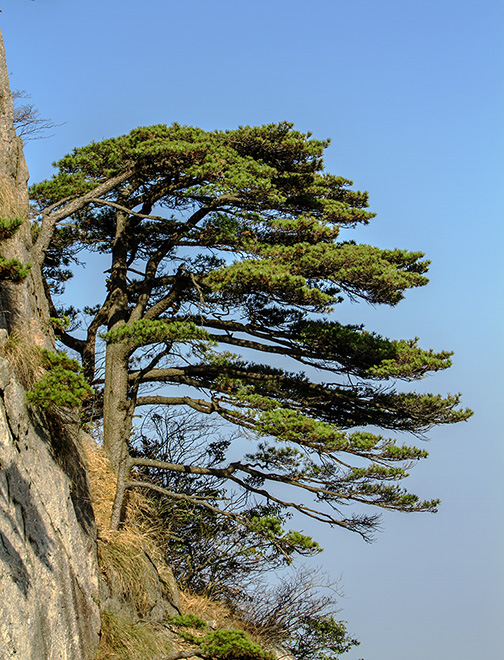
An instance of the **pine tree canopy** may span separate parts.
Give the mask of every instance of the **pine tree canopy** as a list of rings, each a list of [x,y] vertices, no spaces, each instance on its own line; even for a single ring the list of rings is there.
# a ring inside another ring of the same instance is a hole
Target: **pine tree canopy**
[[[400,381],[414,381],[450,366],[451,352],[421,349],[417,339],[389,339],[356,325],[344,325],[335,320],[338,305],[348,299],[393,306],[401,301],[407,289],[426,285],[428,264],[422,253],[398,249],[382,249],[342,238],[340,232],[371,221],[367,193],[353,190],[350,180],[324,172],[323,151],[329,145],[284,123],[211,132],[176,124],[137,128],[127,135],[78,148],[55,164],[57,174],[30,189],[36,214],[35,247],[52,295],[58,295],[83,250],[109,255],[105,297],[87,312],[84,332],[76,335],[59,325],[60,341],[81,356],[85,376],[96,394],[85,410],[89,416],[103,421],[103,443],[119,475],[114,525],[118,524],[125,490],[144,484],[168,498],[178,496],[145,477],[150,468],[214,477],[273,506],[293,509],[319,520],[370,536],[377,517],[362,512],[361,504],[404,511],[434,511],[438,501],[421,501],[400,486],[412,463],[427,456],[425,450],[399,443],[393,432],[405,431],[418,436],[437,425],[466,420],[472,412],[460,408],[458,395],[443,396],[398,390]],[[238,461],[219,461],[211,465],[185,464],[134,456],[129,446],[134,416],[181,406],[221,418],[243,430],[253,448]],[[222,513],[248,524],[240,512],[224,506]],[[214,511],[219,504],[209,498],[198,503]],[[306,542],[292,535],[291,549]],[[357,512],[348,515],[345,505],[355,503]],[[54,301],[54,317],[66,314]],[[97,357],[105,350],[105,369]]]

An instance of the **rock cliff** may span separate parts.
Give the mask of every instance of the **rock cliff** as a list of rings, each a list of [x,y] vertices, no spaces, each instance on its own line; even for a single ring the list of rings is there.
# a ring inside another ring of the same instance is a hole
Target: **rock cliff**
[[[42,415],[27,406],[22,380],[11,361],[0,357],[0,660],[90,660],[95,657],[99,639],[98,576],[95,524],[91,505],[85,465],[79,442],[77,418]],[[20,337],[28,337],[29,344],[49,348],[54,347],[40,271],[30,253],[31,242],[28,218],[27,170],[20,139],[16,137],[13,125],[13,109],[2,38],[0,34],[0,219],[4,222],[22,222],[17,232],[0,236],[0,354],[15,356],[17,365],[26,373],[31,365],[23,365],[23,353],[16,344]],[[33,267],[23,282],[8,277],[9,266],[31,263]]]
[[[70,420],[56,429],[43,418],[36,418],[26,405],[24,391],[4,358],[0,361],[0,658],[30,660],[93,660],[99,641],[98,577],[95,524],[89,496],[85,466],[78,442],[78,426]],[[59,437],[54,438],[53,433],[57,430]]]

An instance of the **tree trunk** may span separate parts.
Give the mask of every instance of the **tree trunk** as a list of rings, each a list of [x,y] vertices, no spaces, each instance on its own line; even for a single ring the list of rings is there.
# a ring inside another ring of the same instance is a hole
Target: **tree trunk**
[[[133,407],[129,398],[128,365],[130,350],[121,342],[107,344],[106,355],[103,418],[104,432],[103,447],[118,474],[122,474],[120,467],[128,457],[128,442],[132,426]],[[111,303],[108,313],[108,331],[118,328],[129,320],[127,288],[127,243],[128,215],[119,210],[116,215],[116,233],[112,253],[112,264],[109,282]]]
[[[117,530],[123,518],[125,504],[126,486],[131,470],[131,464],[128,443],[132,428],[132,420],[134,405],[129,399],[129,379],[128,366],[129,350],[121,343],[112,343],[107,346],[106,355],[104,398],[103,407],[103,447],[117,475],[116,491],[110,524],[111,528]]]
[[[128,353],[122,344],[108,344],[106,354],[105,380],[103,413],[103,446],[116,472],[127,454],[128,442],[132,426],[132,418],[131,407],[128,397],[129,384],[128,379]]]

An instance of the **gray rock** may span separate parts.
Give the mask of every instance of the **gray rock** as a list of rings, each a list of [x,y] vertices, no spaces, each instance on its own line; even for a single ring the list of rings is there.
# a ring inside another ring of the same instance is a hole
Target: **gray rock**
[[[0,660],[91,660],[95,658],[99,638],[98,577],[95,528],[84,461],[78,441],[78,420],[69,416],[64,420],[52,415],[35,414],[27,408],[24,392],[4,359],[0,359]],[[19,218],[26,220],[15,234],[1,241],[1,257],[33,265],[24,283],[3,280],[0,289],[0,345],[5,345],[7,335],[24,334],[32,344],[53,349],[54,339],[50,328],[48,303],[45,296],[41,270],[43,252],[34,250],[28,218],[28,172],[22,149],[22,140],[16,136],[13,124],[13,108],[3,41],[0,33],[0,217]]]
[[[0,660],[94,660],[99,640],[98,571],[96,548],[96,533],[83,455],[79,446],[76,420],[69,418],[62,422],[49,415],[37,416],[26,406],[24,391],[10,372],[6,360],[0,358]]]

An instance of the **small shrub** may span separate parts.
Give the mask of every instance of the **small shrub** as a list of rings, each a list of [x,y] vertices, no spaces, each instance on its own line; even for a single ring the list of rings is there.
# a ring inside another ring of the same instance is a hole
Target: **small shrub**
[[[24,221],[19,218],[15,218],[9,219],[0,217],[0,241],[7,239],[13,236],[18,230]]]
[[[191,614],[175,616],[169,618],[169,622],[175,625],[193,628],[198,629],[202,629],[206,627],[206,623],[199,617],[195,615]]]
[[[333,616],[314,616],[308,618],[294,635],[289,639],[288,650],[299,660],[338,660],[340,655],[349,651],[355,646],[359,646],[359,641],[349,635],[345,622],[335,620]]]
[[[241,630],[218,630],[208,634],[199,644],[204,657],[225,660],[273,660],[274,656],[271,652],[265,651],[257,644],[253,642],[245,632]]]
[[[39,380],[27,394],[28,401],[43,409],[51,409],[57,407],[79,408],[85,399],[92,395],[93,391],[85,379],[78,362],[70,358],[63,352],[55,353],[42,348],[42,366],[47,370],[45,375]]]
[[[348,633],[345,622],[334,618],[338,611],[336,599],[338,592],[338,584],[328,579],[326,575],[318,569],[303,568],[279,579],[277,584],[269,588],[259,584],[251,591],[237,605],[241,610],[243,618],[256,633],[266,638],[269,643],[280,645],[298,660],[338,660],[340,655],[359,645],[359,641]]]
[[[17,259],[6,259],[0,256],[0,280],[8,280],[17,283],[24,281],[28,275],[31,268],[31,264],[24,265]]]

